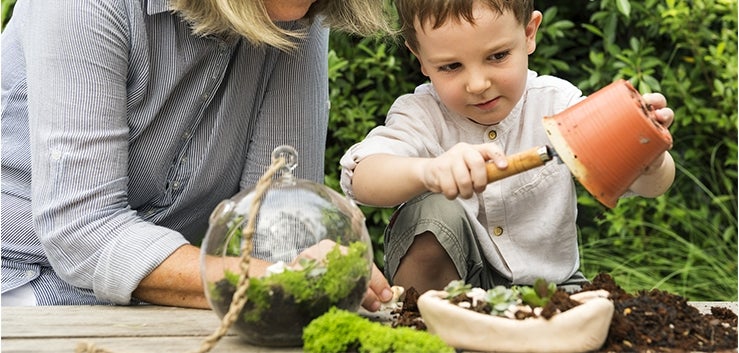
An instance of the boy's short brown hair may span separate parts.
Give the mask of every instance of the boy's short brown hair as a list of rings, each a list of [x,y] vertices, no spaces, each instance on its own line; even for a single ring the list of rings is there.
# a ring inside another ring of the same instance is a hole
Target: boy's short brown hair
[[[473,4],[477,1],[502,14],[506,11],[510,11],[514,15],[518,22],[525,26],[530,20],[534,7],[533,0],[395,0],[395,5],[398,11],[400,26],[400,32],[410,48],[414,51],[418,51],[418,43],[414,24],[416,20],[423,24],[427,22],[431,23],[434,29],[443,25],[448,21],[458,21],[462,19],[474,24],[474,19],[472,14]]]

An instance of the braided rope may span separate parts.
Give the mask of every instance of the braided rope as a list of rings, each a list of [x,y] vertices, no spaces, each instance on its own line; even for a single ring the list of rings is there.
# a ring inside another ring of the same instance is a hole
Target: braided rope
[[[208,353],[228,331],[240,314],[247,300],[246,293],[249,287],[248,272],[250,265],[251,253],[253,249],[253,237],[256,227],[256,218],[263,199],[272,182],[272,178],[277,171],[284,166],[286,162],[284,157],[274,159],[270,167],[259,180],[255,188],[254,197],[250,206],[249,216],[244,235],[245,241],[241,250],[242,254],[240,265],[241,271],[238,282],[229,310],[223,317],[219,328],[202,342],[201,346],[197,353]]]

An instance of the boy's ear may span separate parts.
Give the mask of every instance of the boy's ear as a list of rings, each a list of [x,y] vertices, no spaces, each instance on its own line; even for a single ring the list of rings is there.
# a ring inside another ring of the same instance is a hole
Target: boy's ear
[[[428,77],[428,75],[424,66],[418,54],[414,49],[409,46],[407,41],[404,41],[404,44],[408,49],[416,58],[420,66],[421,71],[424,76]]]
[[[539,11],[533,11],[531,18],[529,22],[526,26],[525,31],[527,46],[527,50],[528,54],[532,54],[536,48],[536,35],[539,27],[542,21],[543,17],[542,13]]]

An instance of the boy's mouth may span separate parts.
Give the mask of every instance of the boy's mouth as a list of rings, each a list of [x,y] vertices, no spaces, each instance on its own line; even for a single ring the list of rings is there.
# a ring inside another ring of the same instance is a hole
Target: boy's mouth
[[[482,102],[483,103],[474,104],[475,107],[482,110],[489,110],[494,108],[498,103],[500,99],[500,97],[495,97],[495,98]]]

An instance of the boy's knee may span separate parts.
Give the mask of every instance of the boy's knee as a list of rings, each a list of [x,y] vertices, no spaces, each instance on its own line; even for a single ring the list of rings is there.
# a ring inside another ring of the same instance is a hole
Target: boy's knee
[[[462,204],[455,200],[449,200],[442,194],[430,193],[421,196],[409,203],[405,205],[405,210],[400,210],[399,217],[405,218],[404,223],[408,224],[415,223],[431,222],[441,224],[448,228],[456,230],[465,225],[467,218]]]
[[[415,236],[409,249],[403,257],[405,258],[409,257],[417,259],[416,262],[424,262],[431,266],[436,262],[443,260],[449,261],[449,256],[445,249],[437,239],[435,234],[429,231],[428,231]]]
[[[392,221],[385,234],[385,253],[386,275],[390,280],[394,277],[402,260],[406,260],[404,265],[414,264],[435,267],[446,265],[451,262],[456,268],[455,272],[464,271],[466,256],[469,250],[470,242],[474,242],[474,237],[470,223],[462,204],[455,200],[449,200],[441,194],[428,193],[420,196],[406,203],[395,214]]]

